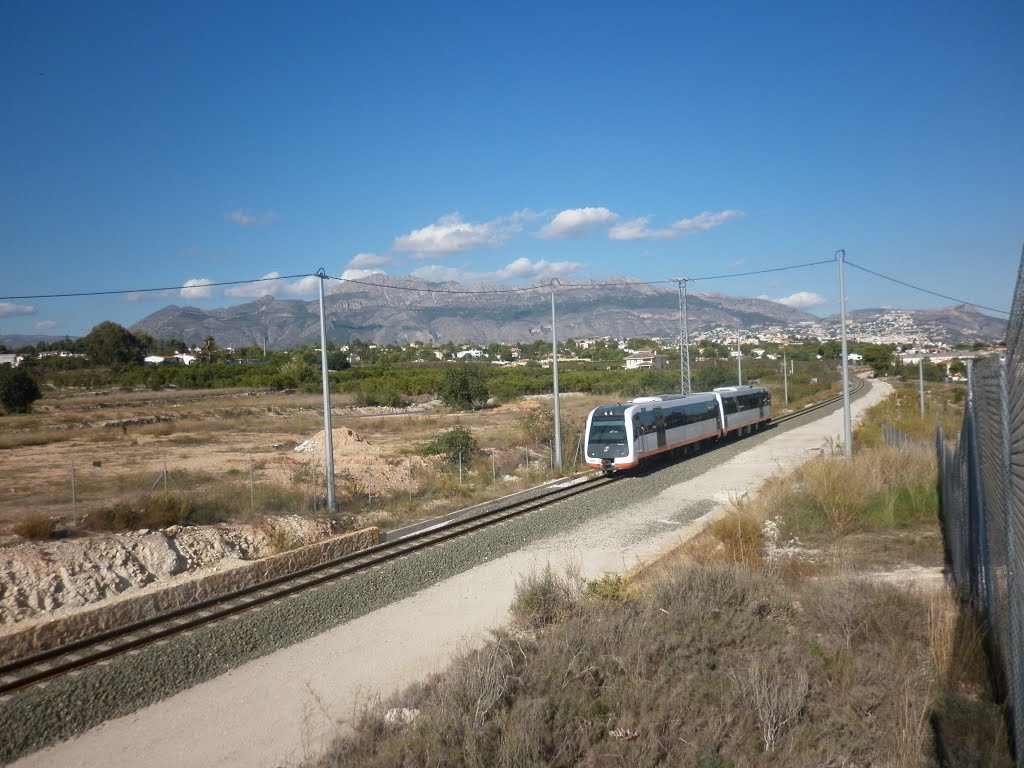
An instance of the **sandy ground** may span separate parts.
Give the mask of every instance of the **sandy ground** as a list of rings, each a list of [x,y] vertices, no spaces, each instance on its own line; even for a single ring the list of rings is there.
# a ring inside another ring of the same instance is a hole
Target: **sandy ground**
[[[595,525],[543,540],[422,591],[409,598],[334,629],[315,638],[251,662],[228,673],[133,714],[106,723],[73,740],[32,754],[12,764],[20,768],[44,766],[149,766],[157,768],[191,765],[238,767],[294,765],[321,752],[338,727],[361,702],[403,686],[441,668],[460,650],[483,643],[490,628],[505,622],[518,578],[549,562],[557,569],[571,562],[577,564],[588,579],[627,570],[658,555],[698,531],[716,511],[687,526],[674,521],[680,509],[710,499],[725,503],[729,498],[753,491],[766,477],[784,472],[817,452],[827,440],[842,434],[842,414],[837,412],[810,425],[779,434],[720,466],[716,471],[666,490],[653,500],[627,508]],[[854,416],[888,396],[890,386],[876,382],[868,394],[853,404]]]

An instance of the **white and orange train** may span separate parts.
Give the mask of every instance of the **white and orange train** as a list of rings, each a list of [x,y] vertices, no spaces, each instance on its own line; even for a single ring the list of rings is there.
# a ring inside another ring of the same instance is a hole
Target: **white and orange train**
[[[586,426],[585,458],[587,465],[609,474],[639,466],[652,456],[672,451],[685,453],[730,436],[741,436],[755,432],[769,425],[771,420],[771,394],[766,388],[743,385],[717,388],[711,392],[677,395],[640,397],[626,403],[598,407],[589,414]]]

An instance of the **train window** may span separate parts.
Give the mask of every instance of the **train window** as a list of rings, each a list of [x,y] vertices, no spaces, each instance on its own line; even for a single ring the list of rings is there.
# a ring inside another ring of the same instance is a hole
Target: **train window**
[[[621,415],[607,417],[595,415],[592,420],[589,440],[589,444],[613,444],[626,442],[627,434],[625,420]]]

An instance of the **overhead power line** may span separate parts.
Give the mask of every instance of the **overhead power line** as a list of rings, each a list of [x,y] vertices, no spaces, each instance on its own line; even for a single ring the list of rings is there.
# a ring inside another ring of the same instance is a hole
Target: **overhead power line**
[[[155,288],[121,289],[116,290],[96,291],[10,296],[0,296],[0,300],[16,300],[62,298],[116,295],[128,295],[137,293],[166,292],[214,287],[230,286],[255,283],[294,279],[315,276],[308,274],[299,274],[294,275],[232,281],[203,283],[194,285],[185,285]]]
[[[848,260],[844,260],[846,264],[869,274],[912,289],[957,303],[1002,314],[1009,315],[1009,311],[986,306],[972,302],[963,300],[940,293],[894,278],[887,276],[856,264]]]
[[[290,275],[241,280],[161,287],[6,296],[0,296],[0,301],[126,295],[143,293],[178,292],[183,290],[231,286],[297,279],[320,276],[314,273],[302,273]],[[690,282],[705,281],[754,276],[785,271],[795,270],[834,263],[833,259],[742,272],[647,281],[633,280],[575,283],[558,281],[558,289],[605,287],[616,287],[677,284],[680,279]],[[361,279],[344,278],[339,276],[322,275],[327,279],[371,287],[429,294],[480,295],[537,292],[548,289],[551,284],[538,284],[529,286],[462,290],[383,284]],[[880,273],[846,260],[845,264],[877,277],[928,294],[957,303],[1009,316],[1008,311],[957,298],[921,287]]]

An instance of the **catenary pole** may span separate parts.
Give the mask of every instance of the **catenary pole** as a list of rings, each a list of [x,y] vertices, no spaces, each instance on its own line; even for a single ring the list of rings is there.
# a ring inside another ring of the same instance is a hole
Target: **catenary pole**
[[[322,381],[324,417],[325,445],[325,466],[327,493],[327,508],[333,512],[335,508],[335,481],[334,470],[330,388],[329,382],[324,287],[325,271],[322,267],[317,273],[319,280],[319,297]]]
[[[846,315],[845,307],[846,303],[843,266],[845,257],[845,250],[841,249],[835,253],[838,268],[839,280],[840,303],[841,341],[843,404],[844,440],[844,450],[846,458],[852,458],[852,435],[848,365]]]
[[[551,282],[552,339],[553,402],[554,436],[554,447],[553,456],[554,468],[560,470],[562,465],[560,415],[558,373],[558,360],[555,307],[555,288],[559,282],[557,278],[553,278]]]
[[[680,393],[686,395],[691,394],[691,378],[688,335],[688,322],[686,300],[686,278],[676,278],[679,300],[679,339],[680,361]]]

